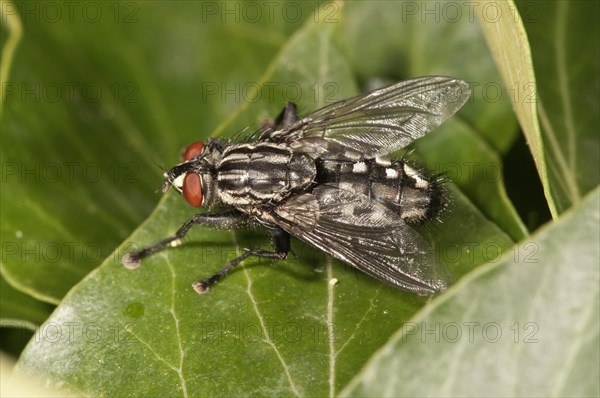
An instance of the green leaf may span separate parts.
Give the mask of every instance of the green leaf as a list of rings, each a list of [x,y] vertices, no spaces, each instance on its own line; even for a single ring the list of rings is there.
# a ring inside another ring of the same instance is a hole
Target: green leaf
[[[47,319],[54,307],[34,299],[13,288],[5,279],[3,275],[0,279],[0,295],[1,299],[0,303],[0,326],[4,327],[23,328],[33,330]]]
[[[544,156],[546,160],[550,192],[555,206],[555,213],[559,214],[580,202],[586,194],[595,188],[600,181],[600,137],[598,133],[600,106],[600,29],[596,17],[600,12],[600,5],[596,2],[573,1],[569,2],[516,2],[524,17],[524,24],[533,49],[532,56],[538,87],[538,111],[544,145]]]
[[[293,243],[297,257],[269,267],[257,260],[248,261],[208,294],[200,297],[190,288],[192,281],[216,271],[236,253],[229,244],[233,236],[228,232],[198,230],[180,247],[149,259],[136,271],[125,270],[118,262],[121,253],[110,259],[70,292],[47,323],[43,325],[21,357],[19,371],[54,387],[65,385],[77,392],[95,395],[136,394],[180,394],[317,395],[333,394],[344,386],[380,346],[425,303],[425,299],[391,288],[335,263],[325,262],[323,256],[297,242]],[[483,217],[456,191],[454,217],[439,234],[437,249],[457,277],[485,261],[510,246],[511,241]],[[143,245],[175,230],[188,214],[180,209],[181,197],[168,195],[147,223],[132,238]],[[243,243],[252,246],[265,240],[245,237]],[[450,227],[460,220],[466,221],[461,228]],[[248,362],[252,363],[252,378],[248,373]],[[334,277],[339,281],[334,287],[329,283]]]
[[[291,20],[280,13],[256,22],[246,20],[233,24],[225,24],[209,9],[217,3],[182,2],[173,10],[164,3],[147,2],[67,4],[28,2],[2,2],[3,55],[1,63],[3,106],[1,135],[2,181],[1,207],[2,267],[14,287],[40,300],[58,304],[66,292],[111,253],[151,211],[159,199],[155,192],[160,182],[161,171],[155,164],[173,164],[184,144],[197,140],[199,130],[204,136],[244,100],[244,87],[255,84],[272,58],[291,32],[310,15],[311,4],[296,4],[301,17]],[[22,20],[23,36],[13,56],[5,56],[14,45],[14,28]]]
[[[46,303],[37,300],[15,289],[5,280],[4,275],[0,275],[0,332],[3,336],[0,340],[0,352],[18,357],[32,336],[35,330],[48,318],[54,307]]]
[[[18,90],[3,101],[2,136],[2,267],[12,287],[55,303],[100,260],[88,258],[96,246],[106,260],[68,293],[51,317],[39,328],[19,361],[18,373],[50,386],[72,390],[77,395],[336,395],[350,383],[364,383],[360,370],[374,365],[372,356],[412,322],[440,312],[464,293],[469,298],[460,305],[490,311],[486,322],[501,322],[515,314],[521,339],[530,331],[524,308],[543,319],[545,337],[569,336],[575,343],[564,361],[558,354],[550,359],[567,386],[574,386],[578,371],[584,381],[598,373],[598,358],[583,355],[598,346],[597,290],[584,289],[594,278],[584,279],[574,292],[561,290],[552,273],[532,272],[524,282],[516,265],[500,283],[494,279],[505,267],[497,266],[499,256],[527,234],[504,189],[504,181],[482,171],[502,171],[500,161],[517,134],[505,88],[496,102],[483,87],[499,87],[499,78],[475,22],[463,8],[463,18],[451,20],[452,2],[364,2],[328,3],[319,9],[310,2],[277,3],[272,15],[264,7],[259,21],[248,19],[253,2],[106,3],[97,3],[105,17],[93,23],[78,16],[55,21],[24,14],[24,37],[14,56],[8,88]],[[286,100],[298,102],[301,113],[354,94],[376,81],[391,82],[422,74],[448,74],[473,82],[474,99],[445,125],[416,144],[416,153],[432,171],[446,171],[457,184],[448,184],[454,204],[441,222],[420,227],[457,282],[446,295],[430,300],[392,289],[330,259],[298,241],[291,242],[296,255],[282,262],[249,259],[207,295],[200,297],[190,287],[193,281],[213,274],[246,247],[268,247],[268,236],[261,230],[235,232],[194,229],[181,246],[150,257],[135,271],[123,269],[119,259],[132,248],[145,246],[171,234],[194,213],[177,194],[154,195],[162,174],[153,162],[169,166],[177,162],[180,147],[209,135],[227,137],[276,115]],[[526,240],[518,252],[521,263],[539,254],[553,268],[562,248],[569,255],[587,253],[597,262],[598,250],[573,240],[561,226],[550,246],[534,253]],[[20,88],[91,83],[107,95],[95,102],[78,89],[76,99],[34,100]],[[105,178],[95,182],[85,175],[70,179],[36,181],[30,174],[43,176],[55,161],[66,172],[64,161],[100,167]],[[559,320],[579,316],[560,305],[587,301],[595,293],[596,303],[585,308],[592,315],[590,329],[567,329]],[[447,369],[437,357],[413,369],[445,375],[452,369],[479,363],[481,353],[473,352],[467,358],[455,357]],[[527,358],[526,366],[503,366],[518,375],[547,360],[546,356]],[[420,364],[418,352],[405,358],[403,373]],[[113,250],[159,201],[155,210],[130,238]],[[418,374],[403,383],[429,386],[426,376]],[[542,296],[535,303],[516,301],[529,293]],[[43,3],[17,2],[19,9],[41,7]],[[582,382],[580,391],[598,394],[598,388]],[[134,182],[125,180],[128,164],[134,164]],[[463,310],[453,319],[467,322],[471,313]],[[3,55],[0,67],[2,76],[11,58]],[[22,311],[31,310],[37,302],[22,301]],[[553,354],[568,344],[564,343],[544,349]],[[579,277],[572,267],[562,278]],[[55,246],[65,249],[56,262]],[[392,383],[400,374],[374,384]],[[493,353],[529,352],[521,348]],[[378,388],[365,382],[365,391]],[[428,14],[427,5],[440,8]],[[587,235],[597,239],[597,229]],[[137,102],[126,102],[133,93]],[[452,174],[457,164],[461,175]],[[72,255],[66,248],[78,248]]]
[[[484,33],[493,53],[506,85],[511,91],[513,107],[527,139],[541,179],[550,208],[554,218],[571,206],[577,204],[585,194],[598,185],[600,178],[598,163],[600,156],[600,138],[597,133],[598,123],[600,80],[600,32],[595,19],[599,11],[597,3],[577,1],[569,2],[517,2],[518,9],[512,1],[481,3],[479,9],[494,8],[498,17],[487,18],[478,12]]]
[[[535,81],[534,72],[531,60],[531,51],[524,28],[517,9],[513,2],[511,0],[499,3],[488,1],[477,4],[476,14],[487,42],[505,83],[506,88],[510,88],[512,106],[531,147],[542,181],[546,183],[545,167],[543,162],[541,137],[536,116],[535,97]]]
[[[22,355],[18,368],[20,373],[40,377],[43,383],[52,386],[64,385],[82,394],[103,395],[174,395],[333,395],[348,383],[374,352],[405,322],[426,304],[427,300],[386,286],[338,263],[296,241],[292,243],[296,255],[279,264],[251,258],[207,294],[200,298],[190,287],[193,281],[217,271],[243,247],[254,247],[267,244],[263,233],[193,230],[182,246],[150,257],[135,271],[127,270],[119,263],[122,255],[134,246],[145,246],[175,231],[194,211],[184,206],[178,194],[166,194],[150,217],[119,250],[68,294]],[[423,233],[435,243],[436,251],[457,279],[479,265],[491,260],[512,245],[512,240],[479,212],[459,190],[450,185],[454,199],[453,210],[438,228],[425,229]],[[310,87],[315,83],[336,82],[342,90],[354,90],[350,66],[332,42],[335,25],[322,20],[318,23],[309,20],[281,51],[261,81],[260,91],[271,81],[297,82],[303,87]],[[240,110],[220,131],[231,130],[275,113],[271,101],[256,101]],[[301,106],[316,102],[310,97],[299,100]],[[286,97],[280,90],[278,97]]]
[[[598,378],[600,358],[598,351],[600,331],[598,319],[600,288],[599,246],[600,234],[600,189],[596,189],[579,205],[554,224],[548,225],[495,263],[482,267],[465,278],[432,306],[407,323],[385,344],[340,395],[348,396],[599,396],[600,388]]]

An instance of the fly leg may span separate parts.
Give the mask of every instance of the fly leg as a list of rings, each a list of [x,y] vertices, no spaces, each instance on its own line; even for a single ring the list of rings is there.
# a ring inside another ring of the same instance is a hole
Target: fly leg
[[[245,259],[252,256],[281,260],[286,258],[287,255],[290,250],[290,235],[282,229],[276,227],[271,230],[272,237],[272,241],[275,251],[269,251],[258,249],[245,249],[244,253],[232,261],[217,273],[208,278],[197,281],[192,284],[192,286],[197,293],[202,294],[207,292],[211,286],[223,279],[230,271]]]
[[[276,129],[284,129],[290,126],[296,122],[297,118],[297,108],[295,104],[291,102],[287,102],[285,107],[275,120]]]
[[[239,212],[227,212],[215,214],[197,214],[187,221],[179,228],[175,234],[151,246],[135,251],[130,252],[123,257],[122,264],[129,269],[133,269],[139,267],[142,259],[152,254],[162,250],[168,246],[175,247],[180,244],[182,239],[194,225],[199,225],[216,228],[229,229],[239,227],[247,222],[247,217]]]
[[[289,101],[284,108],[278,116],[273,120],[265,121],[262,125],[260,129],[261,133],[258,139],[259,141],[269,139],[273,133],[279,130],[286,129],[297,121],[297,108],[295,104]]]

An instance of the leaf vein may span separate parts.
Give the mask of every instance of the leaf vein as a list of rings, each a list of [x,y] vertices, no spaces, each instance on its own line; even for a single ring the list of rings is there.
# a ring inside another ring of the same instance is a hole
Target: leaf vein
[[[335,377],[336,359],[335,340],[333,322],[334,315],[333,315],[334,293],[333,295],[334,284],[330,283],[333,277],[332,260],[328,255],[327,260],[327,330],[328,334],[327,337],[329,344],[329,397],[335,397]]]
[[[296,396],[301,396],[301,395],[296,386],[291,375],[289,368],[283,356],[269,336],[263,317],[258,307],[258,304],[253,294],[252,289],[253,282],[248,271],[244,266],[244,273],[247,280],[247,287],[246,292],[250,300],[261,327],[261,329],[265,338],[264,342],[274,351],[282,366],[291,388]],[[233,241],[239,254],[239,246],[235,235],[232,231]]]
[[[186,398],[188,397],[187,386],[186,381],[183,375],[183,365],[184,361],[185,353],[182,346],[182,341],[179,324],[181,320],[177,317],[175,309],[175,293],[176,289],[175,282],[177,274],[173,265],[166,255],[165,257],[169,268],[172,275],[171,284],[171,301],[170,312],[174,320],[177,340],[179,352],[179,366],[176,370],[180,381],[183,395]]]
[[[360,328],[362,324],[367,318],[367,317],[372,311],[375,308],[374,303],[375,299],[378,297],[382,287],[378,287],[375,295],[371,298],[370,303],[369,309],[366,311],[361,319],[356,325],[352,334],[351,335],[337,352],[335,353],[336,357],[343,351],[346,347],[356,336],[356,334]]]
[[[562,396],[569,395],[569,388],[565,389],[569,374],[571,374],[574,369],[577,362],[576,359],[583,346],[585,332],[591,328],[584,327],[597,316],[598,307],[595,305],[584,306],[584,308],[588,307],[586,312],[580,319],[582,320],[576,326],[575,331],[579,338],[572,338],[567,355],[561,370],[556,378],[557,380],[552,391],[551,396]],[[589,303],[598,302],[598,291],[596,291],[595,298],[594,300],[589,299]],[[596,333],[591,333],[590,336],[596,336]]]
[[[158,353],[154,350],[150,344],[142,339],[141,337],[137,335],[129,328],[125,328],[125,331],[130,334],[153,354],[159,361],[163,363],[172,370],[177,371],[176,367],[170,363]]]
[[[461,363],[464,363],[463,358],[465,351],[469,344],[464,344],[461,338],[459,343],[451,358],[451,364],[448,365],[449,372],[441,389],[442,393],[439,395],[452,395],[452,388],[456,380],[461,378],[456,376],[460,374]],[[468,321],[473,315],[478,307],[478,303],[476,301],[472,301],[465,312],[462,319]]]
[[[576,159],[575,148],[575,130],[573,118],[573,111],[570,100],[571,94],[567,78],[568,75],[566,63],[566,45],[565,41],[566,33],[566,24],[568,9],[568,2],[559,2],[557,5],[555,37],[556,53],[556,63],[558,72],[557,75],[561,92],[564,94],[560,96],[564,111],[566,128],[566,132],[568,140],[568,151],[569,167],[572,175],[575,175],[575,163]],[[574,192],[577,194],[577,199],[579,199],[578,192]]]

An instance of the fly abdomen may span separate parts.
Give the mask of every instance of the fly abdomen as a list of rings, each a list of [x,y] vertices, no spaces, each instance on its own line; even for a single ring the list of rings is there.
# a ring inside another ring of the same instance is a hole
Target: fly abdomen
[[[444,207],[443,190],[438,178],[429,178],[402,160],[393,161],[380,158],[372,158],[359,161],[321,160],[318,164],[317,179],[319,183],[336,183],[339,188],[363,194],[382,203],[393,209],[408,223],[418,223],[435,218]]]
[[[220,199],[224,204],[236,206],[258,205],[268,203],[277,203],[294,191],[305,188],[314,181],[316,174],[316,167],[312,159],[304,154],[296,152],[281,145],[269,143],[260,143],[256,144],[244,144],[229,147],[224,153],[217,167],[217,183]]]

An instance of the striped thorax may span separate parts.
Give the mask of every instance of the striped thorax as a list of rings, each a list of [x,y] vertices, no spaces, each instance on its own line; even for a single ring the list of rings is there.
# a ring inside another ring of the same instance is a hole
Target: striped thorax
[[[257,144],[241,144],[228,147],[224,152],[221,159],[216,168],[216,175],[217,191],[220,199],[224,204],[238,207],[243,206],[254,206],[267,203],[274,204],[279,202],[294,192],[298,192],[307,188],[315,181],[316,173],[316,167],[313,160],[305,154],[292,151],[289,147],[270,143],[259,143]]]

